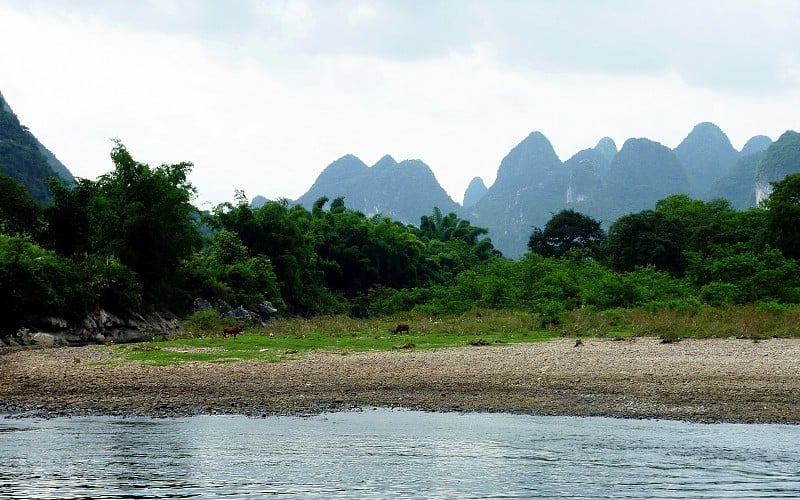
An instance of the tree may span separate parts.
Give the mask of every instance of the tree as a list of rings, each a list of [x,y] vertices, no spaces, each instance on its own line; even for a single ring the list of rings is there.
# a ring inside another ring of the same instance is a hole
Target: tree
[[[75,185],[70,188],[57,181],[51,179],[49,184],[53,197],[53,204],[44,209],[44,215],[47,225],[46,235],[41,239],[44,245],[63,255],[70,256],[89,253],[105,253],[99,245],[102,239],[102,225],[99,220],[100,210],[95,209],[96,202],[101,206],[97,183],[84,179],[76,179]]]
[[[782,181],[772,183],[773,191],[766,204],[768,211],[768,237],[787,257],[800,260],[800,173],[786,176]]]
[[[116,169],[98,179],[92,206],[100,233],[99,250],[118,256],[123,263],[135,272],[142,286],[143,301],[158,308],[178,307],[188,297],[180,297],[173,285],[177,271],[182,261],[201,245],[201,237],[192,217],[197,212],[191,203],[196,191],[187,178],[193,164],[186,162],[170,165],[164,164],[154,168],[136,161],[119,140],[115,140],[111,156]]]
[[[17,326],[27,315],[43,315],[64,317],[74,320],[82,319],[92,302],[92,294],[77,265],[70,260],[37,246],[25,238],[0,234],[0,322],[0,326],[5,327]]]
[[[433,213],[431,216],[423,215],[420,220],[419,235],[422,237],[426,237],[446,242],[452,239],[461,239],[470,246],[476,246],[480,237],[488,233],[488,229],[479,227],[471,226],[469,221],[458,218],[456,214],[451,212],[447,216],[443,216],[440,209],[434,206]]]
[[[614,269],[620,271],[632,271],[640,267],[653,266],[658,270],[666,271],[676,275],[683,275],[687,265],[687,260],[683,253],[686,248],[687,231],[679,220],[667,218],[663,213],[646,210],[641,212],[624,216],[617,220],[610,228],[604,250],[605,255]]]
[[[593,218],[570,209],[565,209],[554,215],[547,223],[544,229],[535,228],[529,239],[528,246],[529,250],[546,257],[561,257],[573,250],[583,250],[596,257],[601,244],[605,238],[605,234],[598,221]]]
[[[268,257],[280,288],[280,295],[286,303],[288,312],[292,314],[308,315],[338,313],[341,306],[337,298],[324,286],[324,274],[321,268],[321,259],[315,251],[315,245],[317,241],[312,214],[300,205],[290,206],[287,200],[269,201],[255,210],[250,206],[242,192],[237,198],[237,204],[223,203],[215,207],[213,216],[208,221],[212,227],[225,229],[236,234],[252,257]]]
[[[26,234],[33,235],[39,231],[41,222],[41,210],[22,184],[6,174],[0,173],[0,233],[15,235]]]
[[[427,241],[427,262],[433,265],[428,274],[440,282],[449,278],[464,270],[479,264],[488,262],[502,255],[494,246],[490,238],[484,236],[488,233],[488,229],[471,225],[469,221],[458,218],[455,213],[450,213],[444,217],[438,207],[434,207],[432,215],[421,217],[420,226],[416,233],[420,239]]]
[[[723,199],[716,199],[711,201],[693,200],[688,195],[676,194],[656,202],[655,212],[664,214],[668,219],[680,221],[686,229],[686,244],[688,249],[707,253],[711,252],[714,246],[728,246],[756,238],[760,230],[747,224],[748,217],[733,209],[728,201]]]
[[[233,232],[222,230],[216,233],[212,243],[202,250],[195,253],[181,269],[180,274],[181,284],[195,297],[202,297],[210,301],[223,300],[233,305],[240,305],[250,309],[255,309],[266,299],[281,310],[285,307],[281,297],[277,279],[269,259],[263,255],[249,257],[247,249]]]

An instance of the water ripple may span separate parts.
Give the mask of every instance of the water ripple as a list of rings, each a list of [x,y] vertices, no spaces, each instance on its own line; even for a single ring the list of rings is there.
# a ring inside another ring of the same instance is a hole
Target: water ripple
[[[261,419],[214,416],[168,419],[91,417],[49,420],[31,419],[0,420],[0,492],[7,499],[67,498],[118,499],[159,498],[261,498],[265,496],[351,498],[792,498],[800,495],[800,434],[797,427],[784,425],[696,424],[670,421],[520,416],[500,414],[454,414],[380,410],[305,417],[273,417]]]

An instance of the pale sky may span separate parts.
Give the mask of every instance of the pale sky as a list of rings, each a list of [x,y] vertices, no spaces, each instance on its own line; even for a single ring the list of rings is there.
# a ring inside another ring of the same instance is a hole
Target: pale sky
[[[283,0],[0,0],[0,89],[19,118],[78,177],[92,179],[113,169],[109,156],[113,138],[118,136],[137,160],[153,165],[193,161],[192,181],[199,191],[196,203],[204,208],[234,199],[234,190],[243,189],[248,196],[295,199],[305,193],[326,166],[345,154],[354,154],[370,166],[384,155],[427,162],[444,189],[459,203],[470,180],[479,175],[490,187],[502,158],[533,130],[548,137],[562,161],[608,135],[620,146],[629,137],[646,137],[675,148],[698,122],[716,122],[739,150],[752,135],[767,134],[774,140],[787,129],[800,129],[800,0],[652,0],[517,0]]]

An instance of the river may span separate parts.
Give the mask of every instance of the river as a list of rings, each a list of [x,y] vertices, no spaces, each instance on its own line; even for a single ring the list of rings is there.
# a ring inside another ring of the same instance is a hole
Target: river
[[[0,418],[0,498],[13,499],[253,498],[276,496],[284,498],[535,498],[800,498],[800,426],[773,424],[708,424],[655,420],[535,416],[479,413],[460,414],[381,409],[367,410],[295,417],[200,416],[168,419],[99,417],[40,418]]]

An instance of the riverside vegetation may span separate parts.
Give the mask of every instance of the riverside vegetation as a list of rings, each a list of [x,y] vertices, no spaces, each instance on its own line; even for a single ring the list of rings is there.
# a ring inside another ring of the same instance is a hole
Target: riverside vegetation
[[[478,318],[473,313],[434,319],[417,314],[399,317],[413,324],[411,333],[395,335],[389,331],[398,317],[359,319],[342,316],[321,316],[278,320],[266,326],[252,328],[235,339],[222,337],[220,333],[229,320],[216,317],[211,310],[193,314],[186,322],[183,332],[160,341],[114,347],[123,359],[157,365],[163,365],[197,361],[224,362],[243,360],[258,360],[276,362],[300,357],[313,350],[341,352],[386,351],[402,349],[424,349],[537,342],[568,336],[578,338],[604,338],[614,340],[632,340],[636,337],[652,336],[661,337],[663,342],[672,342],[687,338],[742,338],[757,341],[773,337],[798,337],[800,320],[800,307],[774,307],[763,304],[719,308],[707,307],[686,310],[612,309],[601,311],[589,308],[572,310],[559,325],[545,325],[540,316],[527,312],[500,310],[483,311]]]
[[[773,193],[763,206],[739,212],[723,199],[706,202],[675,194],[659,201],[652,209],[622,216],[606,230],[593,218],[567,209],[555,214],[543,228],[532,228],[528,253],[517,260],[504,258],[493,246],[486,230],[436,208],[415,227],[378,215],[370,217],[346,207],[344,199],[319,198],[310,211],[281,199],[253,208],[243,193],[205,213],[191,205],[196,191],[188,180],[191,163],[153,167],[136,161],[119,140],[111,152],[114,170],[94,181],[79,178],[71,188],[52,181],[52,203],[41,208],[20,185],[5,177],[0,180],[0,328],[13,332],[34,316],[54,316],[78,321],[90,311],[104,309],[120,315],[144,311],[172,311],[188,318],[184,339],[172,339],[175,345],[230,349],[238,356],[270,356],[271,344],[277,352],[318,348],[385,349],[409,343],[418,348],[469,343],[517,342],[555,336],[662,336],[665,340],[712,335],[754,338],[798,335],[800,232],[800,173],[773,183]],[[252,308],[267,299],[279,309],[277,325],[249,330],[235,339],[220,340],[221,326],[207,313],[188,314],[194,297]],[[392,336],[386,331],[399,321],[413,325],[409,335]],[[131,355],[164,356],[165,343],[150,350],[132,348]]]

